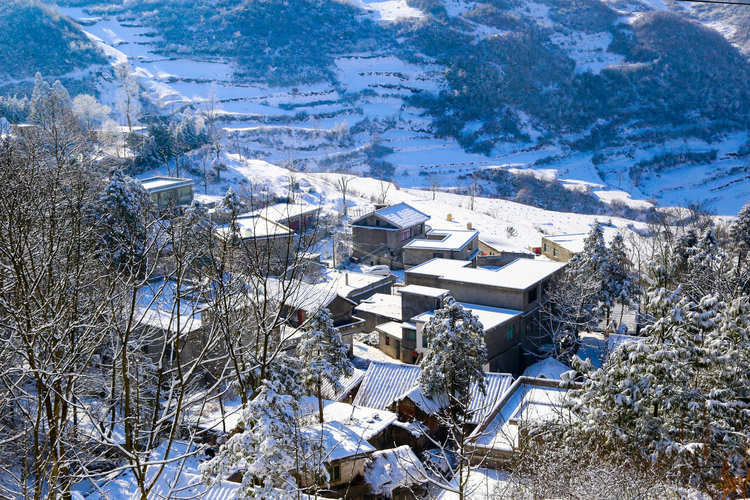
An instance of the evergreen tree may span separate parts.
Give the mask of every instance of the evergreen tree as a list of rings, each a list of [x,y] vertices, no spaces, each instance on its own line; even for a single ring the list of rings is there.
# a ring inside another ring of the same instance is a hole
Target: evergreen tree
[[[444,301],[444,307],[435,311],[433,317],[425,324],[422,333],[427,343],[428,351],[422,362],[419,382],[427,396],[444,403],[450,409],[455,421],[468,406],[470,399],[470,385],[476,381],[480,390],[485,391],[483,366],[487,358],[486,346],[483,340],[485,330],[478,318],[448,295]]]
[[[328,309],[322,308],[311,319],[305,330],[297,347],[297,352],[304,366],[302,374],[305,385],[312,390],[318,399],[320,423],[324,423],[322,397],[322,385],[325,380],[332,385],[336,391],[340,386],[340,378],[351,376],[353,367],[348,357],[348,347],[343,341],[339,332],[334,327]]]
[[[633,304],[638,289],[630,273],[630,263],[627,256],[622,235],[618,234],[614,237],[610,246],[608,259],[603,267],[603,278],[600,296],[601,306],[605,311],[606,315],[605,324],[609,324],[610,315],[613,308],[618,305],[622,308],[619,320],[621,325],[625,308]]]
[[[107,185],[94,203],[92,214],[94,221],[102,227],[101,236],[101,257],[110,265],[117,269],[127,268],[136,275],[145,255],[147,240],[147,229],[146,217],[150,202],[147,192],[140,183],[127,176],[121,170],[114,170]]]
[[[735,278],[739,287],[745,289],[747,281],[748,254],[750,251],[750,203],[744,205],[738,214],[737,219],[730,225],[730,240],[736,254],[737,261],[736,265]]]
[[[597,446],[611,454],[618,447],[628,447],[628,452],[663,466],[673,467],[693,480],[717,480],[722,469],[716,465],[725,460],[732,474],[742,473],[746,443],[737,430],[749,428],[750,416],[747,412],[748,354],[738,355],[739,351],[750,349],[747,333],[747,299],[736,301],[730,308],[731,314],[724,315],[725,304],[714,295],[704,296],[697,302],[685,297],[680,286],[671,289],[660,285],[669,282],[676,265],[657,261],[652,264],[648,308],[654,322],[644,330],[645,339],[620,345],[599,370],[575,357],[574,366],[585,378],[582,388],[570,391],[568,395],[571,406],[580,416],[575,439],[584,439],[583,446]]]

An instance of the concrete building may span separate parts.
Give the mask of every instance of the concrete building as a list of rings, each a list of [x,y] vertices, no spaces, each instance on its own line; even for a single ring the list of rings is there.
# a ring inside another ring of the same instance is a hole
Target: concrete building
[[[473,466],[481,463],[482,467],[496,467],[500,466],[531,439],[539,438],[530,434],[530,430],[542,424],[552,425],[570,418],[569,410],[564,410],[563,405],[567,389],[563,388],[561,381],[537,378],[519,377],[499,400],[483,423],[474,430],[467,440],[468,449],[476,458],[472,460]]]
[[[403,264],[406,269],[416,266],[435,258],[442,258],[469,261],[473,261],[479,253],[479,232],[471,229],[463,230],[453,230],[433,229],[427,233],[425,238],[413,240],[403,247]]]
[[[589,235],[585,233],[577,234],[564,234],[548,236],[543,236],[542,241],[541,254],[552,260],[560,262],[568,262],[575,255],[583,251],[585,238]]]
[[[377,210],[351,221],[352,233],[352,257],[365,264],[372,265],[388,265],[391,269],[403,268],[403,247],[416,238],[423,238],[427,230],[426,223],[431,217],[404,203],[396,205]]]
[[[479,236],[479,246],[480,254],[476,260],[477,266],[503,266],[508,264],[519,258],[524,258],[533,259],[536,254],[515,244],[509,239],[497,235],[482,233]]]
[[[140,181],[152,201],[157,205],[159,209],[164,209],[169,205],[180,206],[191,205],[194,195],[194,181],[191,179],[160,176],[148,178]]]
[[[294,232],[288,227],[260,216],[248,214],[238,217],[233,225],[225,224],[215,229],[216,236],[220,239],[229,239],[235,246],[238,259],[250,259],[257,263],[264,262],[270,259],[271,262],[285,262],[295,258],[297,248],[294,242]]]
[[[497,270],[470,267],[472,263],[445,259],[434,259],[405,272],[407,287],[418,286],[410,298],[402,292],[402,308],[410,314],[425,306],[427,302],[434,301],[436,307],[421,312],[427,312],[439,307],[442,298],[448,290],[455,299],[484,318],[485,336],[488,352],[486,368],[494,372],[498,371],[519,374],[532,359],[526,359],[524,353],[537,353],[539,343],[543,342],[538,327],[538,311],[550,280],[565,267],[564,263],[519,259]],[[409,319],[417,322],[417,336],[413,348],[418,354],[427,347],[422,345],[420,322],[429,320],[428,316],[413,316]],[[402,342],[402,350],[412,348],[410,344]],[[410,362],[402,357],[402,361]]]
[[[297,203],[279,203],[251,212],[252,215],[258,215],[266,219],[283,225],[289,228],[295,232],[304,232],[314,228],[317,224],[321,211],[322,206],[302,202]]]

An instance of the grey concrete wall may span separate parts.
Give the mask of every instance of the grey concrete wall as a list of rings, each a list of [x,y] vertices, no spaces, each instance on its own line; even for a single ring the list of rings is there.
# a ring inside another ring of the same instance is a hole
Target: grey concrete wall
[[[389,336],[380,330],[379,335],[379,349],[386,354],[391,357],[396,359],[400,359],[400,340]],[[388,336],[390,339],[390,345],[386,345],[386,339]]]
[[[401,292],[402,302],[402,321],[411,321],[411,318],[428,311],[433,311],[438,308],[439,298]]]
[[[547,257],[553,260],[560,262],[568,262],[576,254],[549,240],[542,236],[542,254]],[[555,250],[557,250],[557,255],[555,255]]]
[[[534,259],[533,255],[523,253],[503,252],[505,253],[490,255],[478,255],[476,262],[478,267],[486,266],[501,267],[510,263],[519,258],[525,258]]]

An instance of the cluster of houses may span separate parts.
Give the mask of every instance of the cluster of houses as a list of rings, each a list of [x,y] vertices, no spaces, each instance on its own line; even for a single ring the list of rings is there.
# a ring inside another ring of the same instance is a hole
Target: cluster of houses
[[[458,229],[431,229],[429,216],[403,202],[392,206],[382,206],[350,222],[353,260],[364,265],[404,269],[404,283],[397,283],[396,276],[323,268],[318,254],[307,259],[318,266],[315,280],[301,280],[280,306],[289,331],[299,331],[316,311],[326,307],[346,343],[351,347],[356,333],[377,332],[380,351],[393,358],[393,362],[372,361],[366,370],[356,370],[340,383],[339,390],[324,386],[324,423],[309,424],[324,438],[332,498],[413,498],[413,491],[429,481],[420,458],[445,430],[437,417],[444,408],[423,394],[417,381],[421,372],[419,365],[429,347],[421,332],[449,295],[479,318],[484,328],[486,391],[471,387],[471,407],[466,420],[467,443],[477,460],[490,466],[501,463],[522,446],[527,434],[523,430],[525,423],[551,420],[561,413],[565,391],[558,378],[568,368],[552,358],[539,362],[540,346],[549,341],[538,329],[540,310],[551,283],[582,244],[584,235],[563,235],[543,238],[541,248],[521,250],[495,237],[484,238],[469,224]],[[320,207],[300,203],[273,205],[239,217],[234,225],[217,228],[217,236],[267,242],[264,251],[280,260],[288,259],[277,242],[286,242],[316,225]],[[205,302],[201,297],[176,313],[168,299],[181,292],[173,291],[157,301],[144,297],[142,320],[150,328],[178,330],[199,342],[201,331],[211,319]],[[141,181],[156,204],[185,204],[192,201],[192,185],[185,179],[157,178]],[[288,335],[282,348],[293,355],[300,335]],[[152,285],[163,290],[169,283],[156,280]],[[221,424],[227,432],[232,425],[225,417]],[[310,403],[310,413],[317,411],[317,401]],[[273,294],[274,278],[269,279],[269,293]]]

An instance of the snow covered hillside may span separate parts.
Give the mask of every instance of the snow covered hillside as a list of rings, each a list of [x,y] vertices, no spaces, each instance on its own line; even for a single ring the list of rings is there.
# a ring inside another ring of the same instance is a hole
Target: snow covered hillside
[[[89,14],[83,8],[61,7],[60,12],[81,23],[83,29],[114,63],[128,61],[155,109],[168,113],[202,109],[211,98],[217,99],[223,126],[227,131],[227,150],[250,157],[309,171],[338,171],[393,179],[398,185],[411,188],[427,188],[431,176],[441,177],[444,187],[459,185],[459,177],[482,168],[537,170],[560,179],[572,189],[587,188],[607,203],[615,198],[637,207],[652,198],[664,206],[702,199],[715,206],[720,214],[735,215],[750,193],[750,179],[746,158],[737,154],[748,140],[748,132],[710,133],[701,139],[692,131],[676,132],[668,123],[647,126],[636,122],[620,125],[617,133],[629,137],[586,150],[577,145],[599,134],[598,125],[581,132],[554,134],[541,122],[517,110],[519,139],[506,140],[488,132],[486,120],[467,123],[459,133],[478,144],[491,143],[491,149],[472,152],[465,142],[436,131],[435,120],[413,104],[413,97],[455,92],[455,83],[444,58],[421,55],[421,60],[408,62],[391,51],[372,50],[336,56],[331,81],[275,87],[243,81],[238,63],[230,57],[208,57],[184,53],[164,55],[162,34],[132,19]],[[597,77],[608,67],[631,71],[639,67],[613,48],[623,41],[614,37],[652,10],[671,9],[663,4],[597,5],[617,18],[612,30],[609,24],[579,26],[576,30],[552,0],[542,3],[520,0],[498,20],[482,10],[482,4],[466,0],[445,0],[442,15],[460,21],[466,41],[489,44],[513,35],[521,24],[550,32],[550,50],[559,52],[572,65],[575,74]],[[352,0],[365,16],[390,26],[429,22],[424,13],[402,1],[377,2]],[[98,80],[102,98],[115,100],[111,83],[104,77]]]

